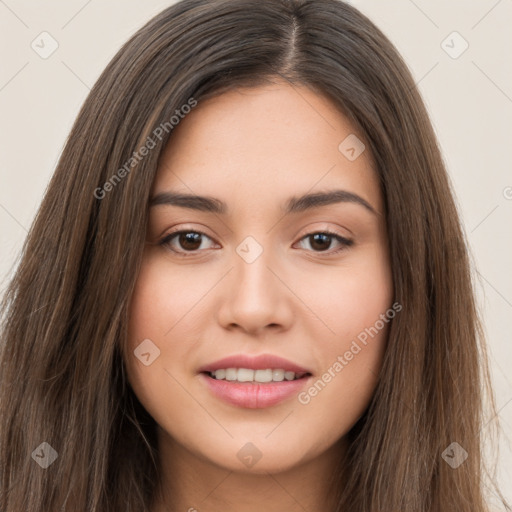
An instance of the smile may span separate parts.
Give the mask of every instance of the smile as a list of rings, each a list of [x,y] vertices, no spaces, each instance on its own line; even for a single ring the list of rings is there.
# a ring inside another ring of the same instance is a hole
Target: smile
[[[312,376],[312,371],[292,361],[273,354],[261,354],[257,355],[241,354],[235,354],[204,365],[198,368],[198,375],[208,392],[218,399],[233,406],[250,409],[257,409],[269,407],[279,404],[297,395],[306,385]]]

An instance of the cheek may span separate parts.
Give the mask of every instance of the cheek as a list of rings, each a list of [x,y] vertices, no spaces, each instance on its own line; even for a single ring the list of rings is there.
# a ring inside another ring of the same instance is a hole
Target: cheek
[[[305,271],[301,275],[301,289],[298,284],[296,289],[310,310],[317,318],[316,326],[318,331],[314,339],[323,344],[324,350],[329,354],[334,350],[342,350],[348,340],[355,338],[367,328],[372,327],[391,306],[394,291],[390,266],[387,254],[380,245],[358,253],[339,266],[326,266],[317,268],[314,273]]]
[[[393,296],[393,287],[390,267],[386,254],[380,250],[367,252],[356,264],[338,269],[338,275],[327,275],[325,281],[316,279],[316,292],[310,295],[311,304],[321,313],[323,321],[331,330],[330,334],[315,337],[318,342],[316,349],[318,359],[322,361],[322,369],[307,389],[298,398],[299,403],[310,408],[311,416],[318,414],[325,414],[325,407],[329,407],[331,418],[339,418],[339,423],[332,422],[331,427],[341,432],[347,432],[365,410],[375,389],[386,346],[390,323],[397,312],[392,306]]]
[[[150,252],[146,255],[138,277],[131,301],[129,315],[129,343],[132,349],[145,338],[158,340],[163,345],[162,349],[169,345],[172,339],[177,337],[177,333],[184,334],[183,329],[187,326],[186,333],[190,330],[190,318],[200,316],[203,312],[203,304],[201,300],[208,291],[211,286],[204,277],[199,277],[195,274],[179,268],[170,268],[169,263],[165,258],[157,257]],[[173,351],[180,350],[180,344],[175,344]]]
[[[161,388],[158,384],[158,379],[162,379],[168,353],[168,346],[173,334],[174,327],[179,318],[186,313],[181,311],[186,302],[187,288],[183,288],[182,284],[178,282],[179,273],[168,273],[158,265],[154,265],[146,258],[141,268],[131,300],[129,311],[128,334],[125,359],[129,380],[136,393],[143,395]],[[173,348],[173,352],[177,357],[181,357],[179,345]],[[176,290],[180,290],[179,301],[174,295]]]
[[[374,393],[385,347],[386,330],[384,329],[372,339],[371,343],[366,346],[358,341],[339,344],[339,350],[334,351],[330,356],[322,374],[315,377],[307,388],[298,395],[298,402],[303,410],[297,413],[311,423],[310,427],[321,431],[321,437],[332,442],[347,434],[363,414],[367,408]],[[321,422],[314,418],[324,418]]]
[[[309,386],[297,396],[298,401],[304,408],[304,417],[310,419],[324,417],[326,421],[321,428],[326,438],[334,439],[347,433],[365,411],[375,390],[386,347],[390,323],[395,313],[390,302],[392,298],[382,289],[380,293],[376,293],[371,297],[362,297],[357,301],[358,307],[354,308],[355,296],[347,304],[347,309],[338,309],[338,320],[333,325],[337,335],[321,341],[318,347],[318,356],[322,363],[321,371],[312,380]]]
[[[150,254],[143,262],[131,300],[129,311],[128,336],[126,348],[125,363],[129,383],[141,403],[158,424],[165,424],[168,417],[172,417],[174,411],[181,410],[187,405],[183,401],[183,393],[175,376],[176,361],[179,361],[179,367],[185,371],[190,359],[189,353],[194,344],[188,343],[183,331],[187,324],[187,313],[198,299],[194,286],[188,286],[180,272],[170,272],[165,267],[165,262],[153,261]],[[183,343],[173,342],[179,338]]]

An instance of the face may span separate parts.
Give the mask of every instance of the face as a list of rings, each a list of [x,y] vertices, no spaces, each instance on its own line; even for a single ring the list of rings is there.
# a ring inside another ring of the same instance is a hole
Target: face
[[[363,413],[374,391],[386,343],[393,293],[382,197],[368,148],[363,150],[364,139],[330,101],[306,88],[279,83],[269,86],[236,90],[202,102],[177,125],[162,157],[153,188],[145,253],[131,303],[126,365],[129,381],[139,400],[158,424],[159,442],[231,471],[269,472],[282,471],[312,460],[335,448]],[[207,197],[212,201],[181,197],[177,194]]]

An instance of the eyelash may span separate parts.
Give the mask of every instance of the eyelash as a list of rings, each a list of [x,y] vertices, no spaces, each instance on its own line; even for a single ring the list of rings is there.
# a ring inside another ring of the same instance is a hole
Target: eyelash
[[[335,255],[345,250],[349,247],[353,245],[354,241],[341,236],[334,232],[327,230],[322,230],[309,233],[302,237],[300,241],[318,234],[326,235],[336,240],[341,244],[340,248],[334,251],[310,251],[319,254]],[[191,257],[202,251],[197,250],[191,251],[181,252],[171,248],[170,243],[177,235],[195,233],[210,239],[212,238],[200,231],[194,230],[179,230],[168,234],[161,239],[158,243],[161,246],[167,247],[170,250],[181,257]]]

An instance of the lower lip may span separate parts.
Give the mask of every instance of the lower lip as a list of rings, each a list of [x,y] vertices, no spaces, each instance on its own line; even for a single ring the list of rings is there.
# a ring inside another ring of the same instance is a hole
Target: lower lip
[[[205,382],[214,395],[233,405],[240,407],[254,409],[259,409],[273,406],[299,393],[309,380],[311,376],[304,377],[298,380],[264,383],[260,383],[252,382],[242,383],[234,381],[219,380],[209,377],[206,373],[201,373],[200,376]]]

